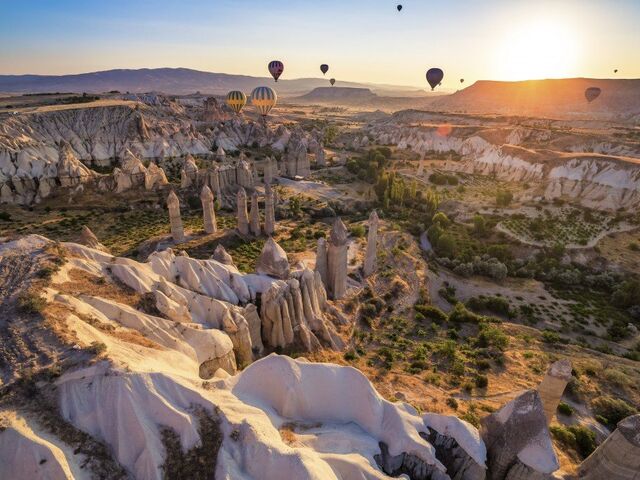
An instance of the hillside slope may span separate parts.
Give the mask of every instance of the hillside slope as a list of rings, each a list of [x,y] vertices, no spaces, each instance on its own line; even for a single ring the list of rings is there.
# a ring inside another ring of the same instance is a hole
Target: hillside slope
[[[570,79],[539,80],[515,82],[479,81],[468,87],[449,96],[436,98],[429,102],[428,108],[442,111],[537,116],[564,118],[576,118],[638,121],[640,117],[640,79],[623,80],[575,78]],[[602,89],[600,97],[590,103],[585,100],[584,91],[590,87],[598,87]]]

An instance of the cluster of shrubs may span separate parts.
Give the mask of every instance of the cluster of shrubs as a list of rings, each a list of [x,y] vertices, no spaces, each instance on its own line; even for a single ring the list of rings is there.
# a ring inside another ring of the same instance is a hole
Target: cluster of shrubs
[[[480,256],[476,256],[469,262],[464,262],[459,259],[451,259],[447,257],[439,257],[437,260],[439,264],[451,269],[455,273],[463,277],[469,277],[473,275],[483,275],[498,281],[503,280],[508,276],[509,270],[507,266],[496,258],[487,254]]]
[[[450,185],[455,186],[459,184],[458,178],[456,175],[439,173],[440,172],[433,172],[429,177],[429,181],[434,184],[442,186],[445,185]]]
[[[584,458],[590,455],[596,448],[595,433],[588,428],[582,425],[560,426],[554,425],[550,427],[550,431],[556,440],[565,446],[575,450]]]

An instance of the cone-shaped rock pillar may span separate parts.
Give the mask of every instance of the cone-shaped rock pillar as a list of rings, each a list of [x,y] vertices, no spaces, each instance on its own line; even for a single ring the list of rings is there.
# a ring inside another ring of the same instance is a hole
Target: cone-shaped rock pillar
[[[617,424],[617,428],[579,467],[578,478],[582,480],[640,480],[640,413],[626,418]]]
[[[280,279],[288,279],[290,270],[287,254],[275,241],[271,236],[265,243],[265,244],[257,262],[256,268],[256,272],[260,274],[267,275]]]
[[[236,196],[237,204],[237,228],[239,232],[243,235],[249,235],[249,222],[247,208],[247,198],[245,189],[241,187],[238,191]]]
[[[250,221],[250,227],[252,235],[259,236],[261,233],[260,219],[259,208],[259,201],[257,192],[254,191],[251,198]]]
[[[345,295],[347,286],[347,261],[348,245],[347,241],[348,233],[346,227],[340,218],[337,218],[330,233],[328,244],[327,259],[327,285],[330,297],[335,300],[339,300]]]
[[[272,235],[276,232],[275,211],[275,204],[274,193],[270,185],[266,183],[265,190],[265,219],[264,230],[266,235]]]
[[[378,231],[379,219],[376,211],[374,210],[370,215],[368,223],[369,229],[363,270],[365,278],[369,276],[375,271],[376,265],[377,249]]]
[[[567,384],[570,380],[572,375],[572,366],[569,360],[565,359],[556,362],[551,365],[542,381],[537,389],[544,407],[545,415],[549,424],[553,418]]]
[[[172,237],[175,242],[184,242],[184,231],[180,211],[180,203],[178,198],[174,191],[171,191],[167,199],[167,207],[168,205],[170,224]]]
[[[205,184],[201,192],[200,198],[202,203],[203,213],[204,226],[205,232],[209,234],[213,233],[217,231],[217,223],[215,214],[214,203],[214,198],[212,193],[209,187]]]

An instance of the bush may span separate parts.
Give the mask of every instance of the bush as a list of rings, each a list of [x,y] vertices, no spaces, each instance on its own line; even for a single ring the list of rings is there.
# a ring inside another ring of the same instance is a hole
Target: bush
[[[475,379],[475,384],[477,388],[487,388],[488,384],[488,377],[485,375],[477,375]]]
[[[448,318],[450,322],[463,323],[480,323],[481,317],[470,311],[461,303],[457,303],[449,314]]]
[[[499,190],[496,195],[496,204],[499,206],[505,207],[507,206],[512,202],[513,198],[513,194],[509,191]]]
[[[470,309],[476,312],[490,312],[499,315],[503,315],[510,318],[512,314],[509,301],[503,297],[493,296],[489,296],[479,295],[481,296],[471,298],[466,302],[466,306]]]
[[[27,291],[20,294],[18,298],[18,306],[20,310],[26,313],[37,313],[42,312],[47,304],[46,300],[37,293],[33,291]]]
[[[433,321],[439,324],[446,322],[448,318],[446,313],[437,307],[429,305],[422,305],[418,304],[413,308],[420,314],[424,317]]]
[[[596,448],[595,437],[595,433],[585,426],[579,425],[574,425],[567,427],[554,425],[550,427],[550,431],[556,440],[565,446],[575,449],[584,459],[591,454]]]
[[[564,402],[560,402],[557,408],[558,413],[568,416],[572,415],[574,411],[573,407]]]
[[[456,399],[452,397],[448,397],[446,401],[447,406],[448,406],[454,410],[457,410],[458,408],[458,403]]]
[[[361,238],[365,236],[366,231],[364,226],[362,225],[352,225],[350,229],[350,233],[355,237],[357,238]]]
[[[8,212],[0,212],[0,220],[5,221],[11,221],[12,217],[11,216]]]
[[[639,413],[636,409],[621,399],[608,396],[602,396],[593,400],[591,405],[594,412],[604,423],[614,429],[618,422],[629,416]]]

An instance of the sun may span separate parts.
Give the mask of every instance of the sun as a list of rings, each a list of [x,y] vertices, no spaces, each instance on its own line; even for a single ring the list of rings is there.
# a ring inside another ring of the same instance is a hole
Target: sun
[[[578,62],[579,44],[577,36],[568,23],[553,19],[531,19],[509,29],[505,34],[500,46],[497,50],[498,58],[497,72],[500,78],[507,80],[519,80],[568,77],[574,74]]]

